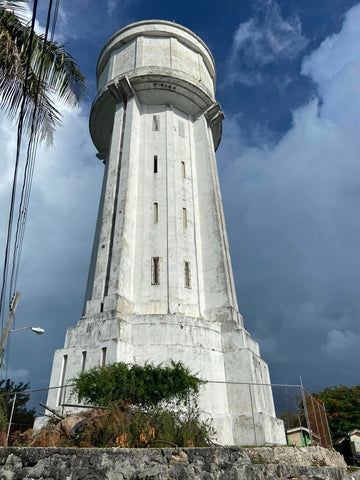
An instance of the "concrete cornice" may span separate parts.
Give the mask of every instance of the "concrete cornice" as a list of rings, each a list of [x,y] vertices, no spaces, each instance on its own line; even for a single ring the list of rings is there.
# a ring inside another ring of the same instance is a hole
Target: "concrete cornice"
[[[97,64],[97,79],[101,70],[109,57],[114,50],[129,42],[140,35],[163,37],[169,36],[174,37],[181,41],[188,46],[202,55],[207,66],[212,73],[215,89],[216,81],[216,73],[215,62],[210,50],[204,42],[193,32],[185,27],[176,23],[162,20],[147,20],[133,23],[121,29],[113,35],[109,39],[101,50]]]
[[[135,95],[142,104],[170,104],[181,110],[190,112],[195,119],[205,112],[205,116],[212,130],[215,150],[216,150],[220,142],[222,131],[222,121],[224,117],[219,103],[216,103],[210,92],[203,86],[197,86],[181,72],[173,69],[154,67],[144,67],[130,71],[127,75],[116,78],[98,91],[93,103],[91,110],[89,125],[92,139],[99,151],[106,150],[108,143],[108,136],[110,132],[112,113],[117,103],[125,101]],[[109,122],[109,130],[105,127]]]

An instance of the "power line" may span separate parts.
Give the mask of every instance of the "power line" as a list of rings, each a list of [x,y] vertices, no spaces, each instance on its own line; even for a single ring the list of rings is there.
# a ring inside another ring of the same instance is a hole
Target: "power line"
[[[43,68],[47,49],[53,41],[59,7],[60,0],[56,0],[55,8],[52,21],[51,36],[50,42],[47,40],[50,28],[53,0],[49,0],[46,27],[40,58],[40,64],[31,121],[31,127],[27,149],[21,194],[13,252],[13,256],[9,290],[9,306],[10,304],[12,295],[15,290],[20,262],[29,202],[37,148],[39,139],[37,133],[39,120],[38,109],[38,104],[40,88],[44,81],[43,76]],[[25,79],[23,89],[23,96],[19,116],[17,136],[17,144],[15,165],[8,225],[8,229],[6,246],[2,278],[2,284],[0,298],[0,312],[2,328],[3,330],[4,304],[4,299],[8,276],[9,258],[16,193],[16,187],[19,164],[23,125],[25,111],[26,95],[28,88],[28,82],[31,65],[32,50],[34,35],[34,30],[38,0],[34,0],[33,12],[28,47]]]
[[[54,39],[55,29],[57,21],[60,0],[56,0],[56,2],[54,14],[52,26],[52,29],[51,33],[50,42],[52,43]]]
[[[16,191],[16,184],[19,165],[21,143],[23,126],[26,97],[26,92],[27,92],[31,58],[35,22],[38,0],[34,0],[34,4],[31,25],[28,50],[24,84],[23,91],[23,97],[22,99],[19,117],[17,133],[17,143],[15,164],[11,198],[9,215],[7,232],[7,236],[4,260],[2,279],[2,284],[0,296],[0,316],[3,309],[8,267],[9,253],[11,241],[12,228]],[[3,316],[2,318],[2,330],[3,328]]]
[[[53,0],[50,0],[48,10],[44,39],[40,57],[40,64],[34,102],[33,114],[32,115],[30,137],[28,143],[26,159],[21,196],[18,215],[17,224],[13,254],[13,258],[12,269],[10,278],[9,301],[15,291],[18,271],[20,261],[24,234],[31,188],[38,138],[36,134],[36,128],[38,125],[38,103],[40,87],[43,80],[43,69],[46,52],[48,46],[47,41],[50,25]],[[53,23],[52,35],[54,30],[54,21]]]

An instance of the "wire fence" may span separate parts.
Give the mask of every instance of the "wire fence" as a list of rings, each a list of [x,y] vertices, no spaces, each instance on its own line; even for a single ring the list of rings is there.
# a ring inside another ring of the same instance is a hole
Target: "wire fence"
[[[326,413],[325,406],[317,401],[307,390],[303,388],[304,402],[305,407],[307,414],[307,423],[311,432],[312,437],[313,441],[315,441],[320,445],[327,448],[332,448],[332,441],[331,437]]]
[[[242,424],[241,428],[248,429],[246,433],[252,444],[258,446],[264,445],[264,440],[259,429],[261,422],[261,406],[270,402],[274,407],[273,415],[282,421],[288,445],[302,446],[319,445],[328,448],[333,447],[324,405],[319,403],[302,385],[291,385],[221,382],[207,382],[219,386],[225,383],[229,402],[233,405],[241,406],[243,413],[250,420]],[[37,426],[44,425],[51,418],[59,421],[60,417],[94,408],[94,406],[84,405],[81,400],[73,393],[73,385],[65,385],[48,389],[29,390],[22,392],[10,392],[0,395],[0,418],[1,430],[0,445],[12,445],[25,435],[26,430],[33,428],[32,417],[34,413],[37,418]],[[56,409],[43,407],[50,398],[49,406],[56,404]],[[211,414],[207,412],[201,412],[202,416],[211,420]],[[24,414],[31,409],[31,415]],[[55,411],[60,416],[55,416]]]

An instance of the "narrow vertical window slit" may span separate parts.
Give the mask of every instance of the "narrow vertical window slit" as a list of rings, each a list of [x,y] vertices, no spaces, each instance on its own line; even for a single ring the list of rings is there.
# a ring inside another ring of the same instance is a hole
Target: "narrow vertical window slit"
[[[107,348],[105,347],[102,348],[101,357],[101,367],[104,367],[106,364],[106,358]]]
[[[87,353],[86,351],[82,351],[82,359],[81,368],[81,372],[82,374],[85,370],[86,364],[86,359]]]
[[[159,285],[160,283],[160,272],[159,257],[152,257],[151,262],[151,281],[152,285]]]
[[[154,173],[158,173],[158,156],[156,155],[154,155],[153,164],[153,169]]]
[[[190,262],[186,261],[184,263],[184,284],[186,288],[191,288],[190,269]]]
[[[186,208],[183,208],[183,227],[186,228],[187,228],[187,212]]]
[[[155,131],[159,131],[160,129],[160,116],[158,115],[153,115],[152,118],[152,130]]]

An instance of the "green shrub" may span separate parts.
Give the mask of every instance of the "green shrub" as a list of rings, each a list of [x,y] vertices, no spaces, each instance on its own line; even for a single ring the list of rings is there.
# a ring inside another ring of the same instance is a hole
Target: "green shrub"
[[[107,447],[112,446],[129,447],[166,446],[170,445],[185,446],[193,445],[204,446],[209,444],[208,437],[214,433],[210,423],[201,421],[197,403],[197,398],[200,386],[205,382],[190,373],[189,369],[180,362],[171,361],[169,366],[146,364],[144,366],[119,363],[94,368],[81,374],[74,379],[74,392],[86,403],[108,408],[100,413],[89,413],[90,417],[80,425],[76,438],[77,445],[84,447]]]
[[[171,361],[170,366],[155,366],[148,363],[142,366],[136,364],[130,365],[123,363],[116,363],[94,368],[81,374],[73,380],[75,384],[74,391],[82,401],[92,405],[107,406],[117,402],[129,401],[135,405],[146,407],[155,406],[162,402],[186,402],[189,395],[196,395],[203,381],[191,374],[189,369],[180,362]]]

